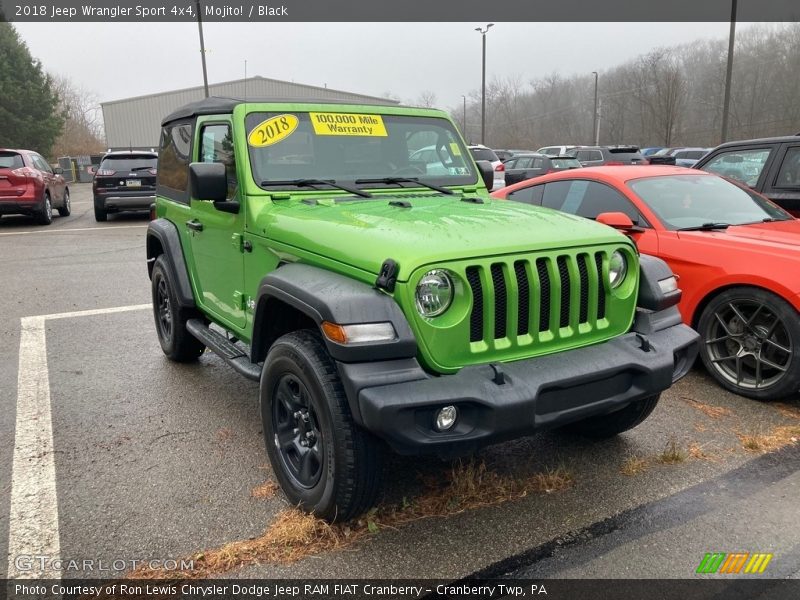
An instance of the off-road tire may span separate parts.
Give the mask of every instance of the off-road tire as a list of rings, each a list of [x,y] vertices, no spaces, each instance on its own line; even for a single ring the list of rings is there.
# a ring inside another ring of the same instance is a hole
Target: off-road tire
[[[264,364],[260,384],[260,399],[263,429],[268,456],[277,479],[291,504],[328,521],[346,521],[365,511],[374,504],[381,485],[383,466],[383,446],[375,437],[355,424],[337,370],[318,333],[311,330],[299,330],[279,338],[270,349]],[[292,470],[290,456],[299,456],[300,447],[291,428],[291,414],[297,415],[286,405],[296,401],[295,408],[307,405],[308,428],[313,430],[316,451],[318,480],[310,483],[310,477],[303,486],[300,469]],[[300,389],[295,397],[292,382]],[[293,394],[288,399],[283,389]],[[279,436],[285,441],[282,447],[279,441]],[[281,424],[282,414],[288,418]]]
[[[59,215],[62,217],[68,217],[71,213],[71,202],[69,189],[65,187],[63,203],[62,206],[58,208]]]
[[[633,402],[621,409],[611,413],[588,418],[565,426],[563,430],[570,433],[594,439],[603,439],[612,437],[638,426],[653,412],[660,398],[660,393],[641,400]]]
[[[192,362],[198,359],[205,349],[204,344],[191,335],[186,326],[188,319],[198,316],[192,311],[180,306],[166,261],[163,255],[159,255],[154,264],[152,274],[152,297],[154,318],[159,341],[165,355],[172,360],[178,362]]]
[[[53,211],[51,198],[49,192],[46,191],[43,198],[41,210],[37,213],[36,217],[39,224],[46,225],[51,225],[53,218]]]
[[[785,300],[763,289],[743,286],[729,289],[712,298],[704,308],[698,321],[697,330],[702,337],[700,355],[705,368],[721,386],[734,393],[750,398],[763,401],[778,400],[795,394],[800,388],[800,319],[797,311]],[[773,369],[764,360],[785,370]],[[741,355],[740,360],[726,358]]]

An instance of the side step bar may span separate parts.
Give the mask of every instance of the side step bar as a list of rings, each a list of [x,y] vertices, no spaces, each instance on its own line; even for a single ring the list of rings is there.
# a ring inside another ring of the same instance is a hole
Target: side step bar
[[[244,350],[234,344],[221,334],[211,329],[202,321],[198,319],[189,319],[185,325],[192,335],[221,357],[224,361],[236,371],[251,380],[259,382],[261,373],[261,365],[252,363]]]

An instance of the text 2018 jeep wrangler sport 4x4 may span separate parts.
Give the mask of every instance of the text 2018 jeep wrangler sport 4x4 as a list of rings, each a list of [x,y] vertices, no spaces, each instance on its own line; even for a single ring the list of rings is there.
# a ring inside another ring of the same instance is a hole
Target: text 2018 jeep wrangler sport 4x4
[[[380,484],[384,443],[401,454],[432,453],[448,456],[469,453],[486,444],[530,434],[540,428],[566,427],[590,436],[609,437],[639,424],[653,411],[661,392],[686,373],[697,354],[697,335],[682,323],[675,306],[681,294],[667,265],[656,258],[640,256],[630,239],[603,225],[546,209],[491,199],[485,189],[493,175],[489,165],[475,163],[450,118],[442,111],[404,107],[210,98],[180,109],[162,121],[155,214],[146,238],[156,330],[164,353],[175,361],[194,361],[209,347],[244,376],[260,382],[260,405],[267,451],[276,476],[289,501],[327,519],[349,519],[373,504]],[[417,149],[435,146],[436,164],[410,160]]]

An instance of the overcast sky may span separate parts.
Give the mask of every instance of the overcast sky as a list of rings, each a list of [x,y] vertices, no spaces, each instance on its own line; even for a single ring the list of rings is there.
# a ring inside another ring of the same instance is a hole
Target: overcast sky
[[[480,34],[473,30],[480,23],[204,23],[209,83],[243,78],[246,59],[248,76],[257,75],[373,95],[389,92],[411,102],[427,89],[435,93],[440,108],[459,107],[462,95],[480,88],[481,47]],[[47,70],[65,75],[76,84],[94,93],[101,102],[202,84],[197,25],[189,23],[65,23],[16,23],[18,32]],[[496,76],[521,76],[524,82],[554,72],[566,75],[604,70],[656,47],[683,43],[702,38],[726,38],[728,23],[497,23],[487,34],[487,81]]]

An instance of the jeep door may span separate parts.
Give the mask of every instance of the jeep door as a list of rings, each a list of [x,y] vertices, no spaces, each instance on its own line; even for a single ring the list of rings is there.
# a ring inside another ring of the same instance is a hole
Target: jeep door
[[[213,202],[192,197],[190,201],[190,219],[186,223],[195,272],[195,283],[200,301],[205,309],[234,328],[243,328],[245,324],[245,311],[243,298],[244,264],[241,236],[244,228],[244,210],[235,213],[219,210]],[[220,162],[225,164],[228,182],[228,201],[241,201],[239,189],[231,122],[220,117],[208,117],[198,121],[196,148],[196,162]]]

